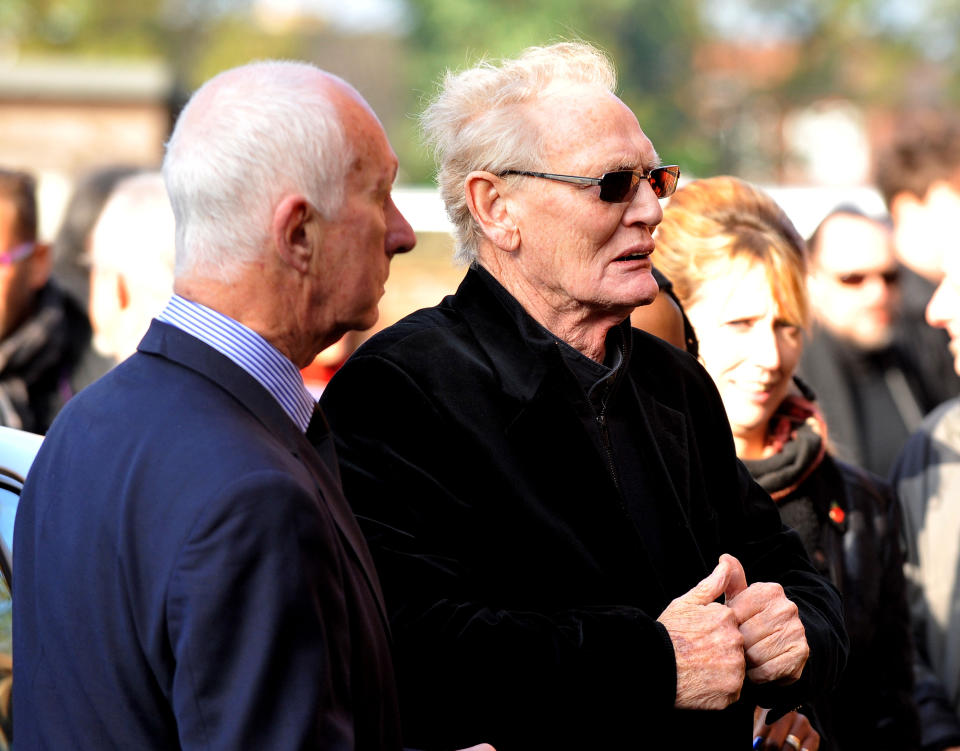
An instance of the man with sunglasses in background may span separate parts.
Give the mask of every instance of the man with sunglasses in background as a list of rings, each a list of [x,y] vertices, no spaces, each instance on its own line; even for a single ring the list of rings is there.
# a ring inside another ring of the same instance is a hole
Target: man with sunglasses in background
[[[907,542],[905,573],[916,648],[915,695],[922,726],[922,751],[960,750],[960,398],[954,396],[932,411],[906,443],[890,475],[900,499]],[[894,220],[897,249],[902,261],[936,288],[925,308],[926,322],[946,333],[952,367],[960,375],[960,257],[956,228],[960,212],[960,116],[955,112],[918,111],[897,119],[898,126],[889,144],[879,153],[877,179]],[[932,348],[926,349],[926,356],[939,354]]]
[[[71,380],[78,361],[91,336],[90,325],[83,311],[50,280],[51,261],[49,247],[37,240],[38,229],[36,187],[32,176],[24,172],[0,169],[0,424],[43,434],[74,390]]]
[[[905,271],[896,257],[892,227],[885,221],[867,216],[854,206],[839,206],[824,219],[809,240],[810,262],[809,282],[815,325],[802,359],[800,373],[816,393],[830,430],[831,441],[840,457],[885,477],[908,436],[919,426],[924,414],[955,392],[957,380],[944,362],[945,346],[918,347],[938,333],[922,322],[925,333],[904,319],[901,283]]]
[[[455,295],[408,317],[369,340],[334,377],[321,398],[338,443],[344,486],[377,560],[392,625],[401,704],[409,744],[426,748],[448,748],[463,728],[478,728],[499,749],[750,747],[754,705],[788,710],[832,684],[845,660],[846,646],[836,591],[813,571],[795,534],[782,528],[776,508],[736,459],[724,410],[709,377],[691,357],[628,324],[631,310],[653,300],[659,290],[651,274],[652,232],[663,216],[659,201],[675,191],[679,168],[663,165],[633,114],[613,93],[616,75],[603,53],[583,43],[529,49],[519,58],[450,75],[422,119],[440,160],[440,190],[457,231],[457,257],[471,267]]]

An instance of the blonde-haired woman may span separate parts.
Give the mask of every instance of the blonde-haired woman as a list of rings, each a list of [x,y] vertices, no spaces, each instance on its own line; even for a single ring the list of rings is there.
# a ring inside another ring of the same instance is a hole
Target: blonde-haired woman
[[[805,244],[782,209],[764,192],[732,176],[693,181],[673,196],[657,233],[655,263],[671,282],[699,340],[699,357],[718,387],[728,415],[738,455],[777,503],[785,523],[797,530],[814,564],[837,586],[843,597],[851,649],[847,670],[833,693],[814,704],[825,749],[912,749],[917,747],[917,721],[912,699],[912,654],[905,597],[897,506],[885,481],[833,458],[828,451],[827,430],[810,392],[793,377],[802,352],[809,315]],[[806,735],[804,716],[793,713],[771,727],[759,725],[765,747],[815,750],[815,734]]]

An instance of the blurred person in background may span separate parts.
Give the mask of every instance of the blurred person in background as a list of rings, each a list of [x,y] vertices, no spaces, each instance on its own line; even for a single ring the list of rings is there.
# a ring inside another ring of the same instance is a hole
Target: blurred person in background
[[[93,332],[92,345],[84,356],[75,378],[77,385],[86,385],[135,352],[138,344],[153,317],[163,309],[173,289],[175,244],[174,217],[160,172],[143,172],[126,177],[117,183],[99,215],[90,235],[89,246],[89,317]]]
[[[301,370],[306,386],[313,396],[318,398],[335,373],[340,369],[349,357],[364,340],[367,336],[361,331],[350,331],[333,344],[318,354],[312,363]]]
[[[654,301],[649,304],[637,307],[630,316],[632,325],[653,334],[696,357],[698,353],[698,343],[691,324],[673,288],[672,282],[657,268],[653,266],[652,273],[658,287],[658,292]]]
[[[915,348],[913,329],[902,320],[902,269],[895,254],[892,229],[886,222],[866,216],[854,207],[838,207],[823,220],[809,240],[810,266],[809,278],[810,296],[816,303],[813,310],[814,325],[800,365],[800,374],[818,395],[820,405],[831,431],[831,441],[839,457],[885,477],[904,442],[931,409],[950,395],[934,367],[934,357],[920,357]]]
[[[876,181],[892,219],[896,254],[906,269],[903,280],[905,315],[918,320],[923,319],[927,304],[943,275],[945,255],[956,252],[956,222],[960,212],[960,116],[953,111],[917,110],[897,116],[894,132],[877,150],[874,172]],[[946,338],[942,331],[937,331],[938,336]]]
[[[92,336],[86,314],[50,278],[51,259],[49,246],[38,240],[38,217],[35,179],[27,173],[0,169],[0,424],[43,434],[59,411],[76,390],[72,380],[79,359]]]
[[[698,337],[701,360],[718,387],[733,433],[736,451],[754,478],[774,498],[784,521],[798,532],[815,566],[837,586],[843,598],[850,649],[848,665],[836,689],[813,703],[822,725],[824,748],[852,751],[882,749],[905,751],[918,747],[918,726],[912,699],[912,653],[905,593],[899,511],[886,481],[832,457],[828,449],[827,427],[809,390],[793,377],[804,348],[803,332],[808,322],[810,304],[806,288],[807,263],[804,243],[785,213],[767,194],[736,178],[719,177],[691,182],[672,196],[656,235],[658,268],[670,279]],[[807,742],[807,721],[794,714],[760,731],[768,737],[764,747],[814,750],[816,741]]]
[[[117,183],[126,178],[139,172],[141,168],[125,165],[110,165],[96,168],[80,177],[65,208],[52,245],[53,265],[52,276],[61,288],[67,292],[86,310],[89,304],[90,274],[90,235],[104,205]]]
[[[400,698],[410,745],[448,748],[458,728],[482,730],[498,749],[749,747],[754,706],[763,701],[783,712],[833,685],[844,662],[846,643],[837,591],[814,571],[796,535],[784,527],[771,501],[735,458],[728,422],[709,376],[686,353],[630,326],[629,314],[658,294],[651,270],[652,232],[662,216],[659,200],[672,194],[680,169],[663,165],[632,111],[614,94],[616,74],[607,56],[585,43],[528,48],[520,57],[449,73],[423,118],[428,138],[437,148],[441,192],[456,229],[456,258],[471,265],[455,294],[390,326],[365,342],[332,379],[321,399],[337,442],[345,491],[362,524],[379,567],[393,632]]]
[[[917,652],[916,698],[923,723],[923,750],[960,749],[960,398],[954,397],[936,408],[908,441],[891,473],[903,510],[908,547],[907,572],[909,600]],[[897,148],[890,151],[891,174],[897,165],[913,176],[913,184],[896,193],[890,189],[906,244],[923,239],[935,246],[930,263],[940,281],[925,310],[928,323],[946,332],[955,370],[960,375],[960,248],[955,235],[960,209],[960,130],[955,121],[931,121],[923,119],[902,134]]]

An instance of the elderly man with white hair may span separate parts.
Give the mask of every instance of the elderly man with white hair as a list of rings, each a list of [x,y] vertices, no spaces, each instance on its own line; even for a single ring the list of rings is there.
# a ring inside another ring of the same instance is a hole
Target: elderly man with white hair
[[[566,43],[528,50],[520,58],[448,75],[423,120],[438,152],[440,188],[457,232],[458,256],[471,265],[456,295],[408,317],[369,340],[334,377],[321,399],[337,440],[344,486],[377,560],[393,630],[400,699],[409,743],[433,749],[449,746],[457,730],[481,728],[498,749],[748,748],[755,705],[786,711],[833,683],[845,662],[846,642],[837,592],[814,571],[796,535],[782,526],[776,508],[736,459],[728,423],[711,378],[690,356],[629,326],[630,311],[653,300],[658,290],[651,273],[652,232],[663,216],[659,202],[673,191],[680,170],[662,164],[631,110],[614,95],[615,77],[607,57],[586,44]]]
[[[123,178],[117,182],[90,232],[89,250],[89,291],[88,314],[93,332],[92,341],[79,364],[73,380],[79,386],[86,386],[134,353],[152,318],[163,309],[172,292],[175,249],[175,227],[173,214],[161,174],[155,171],[147,171]]]
[[[139,340],[151,319],[163,309],[173,288],[173,274],[175,259],[175,222],[161,173],[145,172],[119,181],[104,207],[91,233],[91,284],[90,317],[94,332],[94,343],[100,351],[119,362],[135,352]]]
[[[340,490],[335,457],[324,420],[297,371],[347,330],[373,325],[392,257],[414,247],[413,232],[390,198],[398,163],[378,119],[358,93],[343,81],[308,64],[264,62],[227,71],[201,87],[184,110],[169,141],[163,170],[176,222],[175,293],[150,326],[136,353],[76,397],[50,430],[26,481],[16,522],[14,644],[16,747],[63,749],[400,749],[401,741],[385,613],[373,561]]]

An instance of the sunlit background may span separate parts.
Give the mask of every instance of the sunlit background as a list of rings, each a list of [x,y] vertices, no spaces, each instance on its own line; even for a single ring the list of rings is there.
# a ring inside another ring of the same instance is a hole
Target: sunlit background
[[[445,218],[431,186],[432,163],[418,142],[416,117],[444,69],[516,53],[528,45],[579,37],[607,49],[620,71],[620,92],[665,160],[680,163],[686,177],[733,173],[772,189],[805,235],[835,203],[850,199],[876,214],[883,207],[871,185],[873,155],[901,113],[921,107],[956,108],[960,94],[960,0],[555,0],[537,3],[514,0],[43,0],[0,0],[0,164],[32,170],[42,180],[42,233],[51,237],[75,180],[89,170],[112,163],[157,167],[173,119],[192,89],[216,72],[255,59],[277,57],[309,60],[352,81],[378,112],[401,159],[400,202],[422,236],[420,252],[398,259],[382,322],[387,323],[413,305],[434,303],[463,274],[449,265]]]

